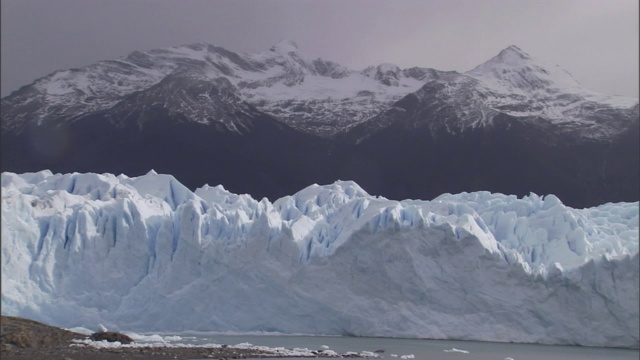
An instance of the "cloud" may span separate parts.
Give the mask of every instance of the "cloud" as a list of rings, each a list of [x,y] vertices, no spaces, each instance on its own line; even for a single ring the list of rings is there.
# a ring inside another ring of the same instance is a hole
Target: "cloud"
[[[446,70],[466,71],[488,59],[507,46],[516,43],[531,55],[562,66],[587,87],[597,91],[638,97],[638,0],[482,0],[241,0],[196,0],[184,1],[162,0],[2,0],[2,96],[55,70],[89,65],[100,60],[118,58],[134,51],[198,42],[207,42],[233,51],[248,52],[263,51],[282,38],[295,39],[302,52],[310,56],[333,60],[355,70],[386,61],[403,67],[420,66]]]

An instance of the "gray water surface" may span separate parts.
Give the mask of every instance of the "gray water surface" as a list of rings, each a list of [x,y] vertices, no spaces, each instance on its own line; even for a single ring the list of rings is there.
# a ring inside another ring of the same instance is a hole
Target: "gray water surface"
[[[640,350],[549,345],[518,344],[465,341],[405,339],[355,337],[323,336],[239,335],[211,335],[209,336],[198,336],[191,340],[195,343],[214,343],[232,345],[243,343],[250,343],[257,346],[296,348],[307,348],[311,350],[320,350],[325,346],[339,353],[383,350],[379,357],[386,359],[400,359],[404,355],[414,355],[415,359],[438,360],[460,359],[479,360],[541,360],[603,360],[640,359]],[[446,352],[455,349],[469,352]]]

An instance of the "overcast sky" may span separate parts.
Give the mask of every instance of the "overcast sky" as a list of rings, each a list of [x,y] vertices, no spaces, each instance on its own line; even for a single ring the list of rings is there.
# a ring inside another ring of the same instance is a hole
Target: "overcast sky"
[[[494,56],[502,49],[514,43],[534,57],[558,65],[569,72],[585,87],[604,93],[639,97],[639,0],[1,0],[1,70],[2,96],[56,70],[88,65],[101,60],[122,57],[133,51],[200,42],[210,43],[238,52],[262,52],[283,38],[294,40],[303,54],[335,61],[355,70],[385,62],[395,63],[402,68],[417,66],[446,70],[467,71]]]

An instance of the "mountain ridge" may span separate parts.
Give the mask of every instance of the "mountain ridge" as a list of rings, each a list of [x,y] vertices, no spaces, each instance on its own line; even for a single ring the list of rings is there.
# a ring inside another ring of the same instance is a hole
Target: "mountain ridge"
[[[568,73],[548,67],[539,67],[534,59],[515,45],[506,48],[493,58],[465,73],[447,72],[426,68],[401,69],[391,63],[371,66],[361,71],[350,70],[334,62],[321,59],[311,60],[302,55],[293,41],[284,39],[266,52],[250,54],[234,52],[208,44],[201,43],[151,50],[145,52],[135,51],[120,59],[102,61],[84,68],[58,71],[37,80],[33,85],[42,94],[27,99],[8,101],[15,93],[3,98],[4,106],[10,117],[15,103],[28,103],[37,98],[45,107],[33,115],[41,121],[47,116],[70,117],[106,109],[131,93],[145,89],[175,72],[198,71],[203,81],[224,77],[238,90],[238,95],[261,110],[300,130],[330,137],[374,116],[405,96],[418,90],[425,84],[444,75],[468,75],[482,82],[478,85],[491,91],[484,96],[522,90],[517,85],[529,85],[534,90],[552,85],[553,92],[559,91],[554,81],[579,92],[572,96],[573,101],[596,101],[621,108],[634,106],[634,100],[622,97],[610,97],[583,90]],[[514,58],[533,64],[534,69],[526,65],[514,70],[500,65],[517,63]],[[511,104],[494,98],[491,107],[497,110]],[[499,69],[516,74],[506,80],[499,77]],[[533,71],[543,75],[549,75],[549,68],[553,76],[526,76]],[[567,107],[568,101],[556,103],[553,108]],[[2,123],[4,131],[12,127],[6,119]],[[326,124],[320,118],[340,119]],[[325,81],[326,77],[338,81],[333,83]],[[504,86],[505,82],[516,86]]]
[[[295,43],[286,40],[261,53],[237,53],[205,43],[134,52],[121,59],[102,61],[84,68],[58,71],[42,78],[2,99],[2,169],[15,172],[36,171],[46,168],[61,172],[86,171],[143,174],[154,168],[174,174],[192,189],[203,183],[222,183],[239,192],[251,192],[254,196],[276,198],[308,184],[353,178],[376,194],[400,198],[432,198],[444,192],[487,190],[524,195],[531,191],[557,194],[572,206],[592,206],[604,201],[636,201],[639,195],[640,170],[637,163],[639,108],[637,99],[599,94],[583,88],[566,71],[547,65],[513,45],[506,48],[497,55],[465,73],[414,67],[405,69],[386,63],[355,71],[329,60],[305,58]],[[200,176],[189,164],[202,157],[216,166]],[[463,180],[465,167],[473,169],[473,179]],[[567,171],[581,174],[578,187],[569,183],[577,181]],[[447,169],[443,174],[434,175],[434,169]],[[260,176],[270,179],[265,184],[260,186]],[[248,169],[243,163],[261,168]]]

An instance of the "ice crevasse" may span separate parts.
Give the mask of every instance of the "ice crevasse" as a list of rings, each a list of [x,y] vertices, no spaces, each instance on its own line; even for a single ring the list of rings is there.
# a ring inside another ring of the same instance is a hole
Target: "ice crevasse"
[[[53,174],[47,170],[36,173],[2,173],[2,313],[30,318],[62,326],[95,328],[100,322],[109,328],[136,331],[274,331],[293,333],[483,340],[600,346],[639,347],[639,302],[638,203],[610,203],[587,209],[569,209],[554,195],[521,197],[481,192],[442,195],[430,201],[414,200],[395,201],[369,195],[354,182],[340,181],[324,186],[314,185],[273,202],[231,193],[219,185],[190,191],[173,177],[152,172],[140,177],[105,174]]]

